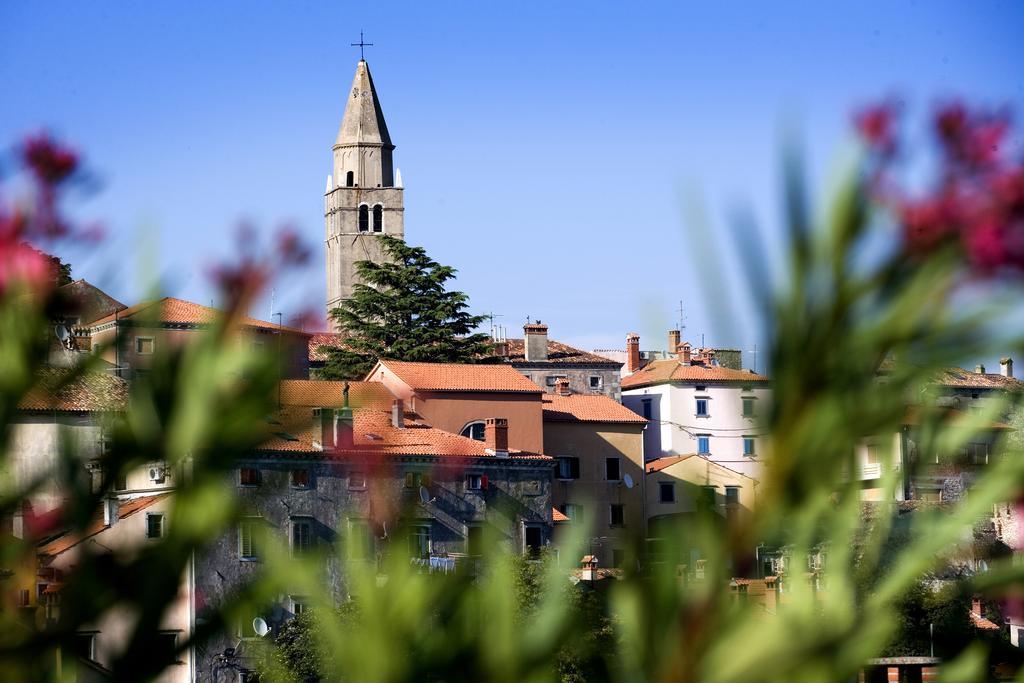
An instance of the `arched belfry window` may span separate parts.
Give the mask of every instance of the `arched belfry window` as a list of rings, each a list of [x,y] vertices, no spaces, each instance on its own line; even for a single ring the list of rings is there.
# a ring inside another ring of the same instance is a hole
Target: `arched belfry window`
[[[383,231],[383,206],[379,204],[373,207],[373,231],[378,233]]]
[[[369,229],[369,210],[368,206],[364,204],[359,207],[359,219],[358,217],[359,224],[358,228],[360,232],[367,232]]]
[[[349,170],[346,174],[346,187],[354,187],[354,172]]]

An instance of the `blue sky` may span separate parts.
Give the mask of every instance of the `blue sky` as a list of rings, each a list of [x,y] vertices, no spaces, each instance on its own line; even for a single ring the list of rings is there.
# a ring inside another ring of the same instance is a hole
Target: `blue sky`
[[[954,95],[1024,111],[1023,4],[1012,2],[902,2],[434,3],[266,2],[91,3],[54,1],[0,3],[0,145],[45,126],[85,152],[97,191],[72,198],[76,216],[105,223],[110,235],[103,249],[86,251],[69,246],[59,251],[84,276],[130,304],[158,280],[165,292],[207,304],[213,295],[205,269],[232,252],[235,224],[247,217],[267,236],[280,222],[293,221],[314,248],[314,262],[276,285],[277,309],[321,308],[324,299],[322,192],[358,50],[348,46],[366,29],[369,60],[406,184],[406,238],[460,271],[457,287],[469,293],[475,311],[494,311],[515,337],[527,315],[547,321],[553,337],[588,348],[622,347],[626,332],[640,331],[644,345],[660,348],[683,300],[688,339],[749,349],[757,341],[730,249],[708,250],[737,206],[750,205],[770,243],[778,245],[780,130],[798,130],[816,178],[831,172],[848,137],[850,109],[885,95],[899,95],[919,118],[937,98]],[[708,217],[701,225],[685,220],[684,197],[699,196]],[[252,313],[267,318],[268,301]]]

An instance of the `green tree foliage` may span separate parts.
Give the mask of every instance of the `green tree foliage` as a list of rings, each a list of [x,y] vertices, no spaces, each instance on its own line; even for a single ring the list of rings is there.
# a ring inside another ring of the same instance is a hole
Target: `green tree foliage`
[[[455,277],[456,269],[438,263],[429,257],[423,248],[410,246],[403,241],[385,235],[378,237],[389,259],[383,263],[362,260],[355,265],[362,282],[356,285],[353,297],[331,312],[332,317],[346,333],[344,347],[328,349],[329,357],[320,375],[325,379],[361,379],[379,358],[426,362],[474,362],[488,350],[488,335],[473,332],[486,318],[468,313],[468,297],[462,292],[446,290],[446,283]]]

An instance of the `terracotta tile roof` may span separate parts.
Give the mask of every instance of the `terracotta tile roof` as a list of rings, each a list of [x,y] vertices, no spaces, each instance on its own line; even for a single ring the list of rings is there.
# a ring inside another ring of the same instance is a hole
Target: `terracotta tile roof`
[[[554,523],[565,522],[569,522],[570,518],[566,515],[557,509],[558,508],[552,507],[552,520]]]
[[[94,518],[82,533],[67,532],[60,536],[44,543],[37,548],[38,555],[56,556],[111,527],[103,523],[102,513]],[[154,504],[170,496],[170,492],[123,500],[119,502],[118,511],[118,517],[119,521],[148,508]]]
[[[969,612],[969,616],[974,627],[980,630],[991,630],[996,631],[1000,630],[1000,626],[990,620],[971,611]]]
[[[595,394],[571,394],[567,396],[555,393],[543,395],[543,421],[592,422],[646,424],[647,420],[609,397]]]
[[[482,442],[432,427],[416,416],[405,415],[403,422],[404,428],[397,428],[392,425],[390,411],[364,409],[355,411],[353,423],[353,448],[340,451],[339,455],[371,454],[476,457],[495,457]],[[263,451],[322,454],[319,418],[310,409],[286,408],[275,417],[271,427],[275,435],[256,450]],[[549,460],[547,455],[510,449],[510,457]]]
[[[93,328],[118,321],[129,320],[136,320],[144,322],[156,322],[173,325],[205,326],[213,323],[224,313],[218,309],[171,297],[165,297],[158,300],[139,303],[115,314],[111,314],[92,323]],[[281,330],[297,334],[310,335],[297,329],[279,325],[245,316],[239,319],[240,326],[270,330]]]
[[[70,412],[124,411],[127,406],[128,400],[128,384],[123,380],[110,374],[98,372],[86,372],[72,379],[74,370],[48,367],[40,369],[36,386],[31,389],[19,402],[19,409]]]
[[[1024,390],[1024,381],[1013,377],[1006,377],[997,373],[978,373],[959,368],[947,368],[937,376],[935,383],[941,386],[957,388],[1000,389],[1014,391]]]
[[[761,384],[769,382],[768,377],[745,370],[736,370],[719,366],[681,365],[676,358],[651,362],[633,374],[622,379],[620,387],[624,390],[671,382],[698,383],[724,383]]]
[[[502,356],[492,356],[492,358],[499,358],[514,365],[556,364],[602,365],[616,368],[621,367],[622,363],[604,356],[582,350],[554,340],[549,339],[547,343],[548,351],[548,357],[546,361],[527,361],[525,357],[525,339],[506,339],[507,349],[507,354]]]
[[[392,373],[412,389],[425,391],[458,392],[468,391],[477,392],[543,393],[543,389],[508,365],[494,364],[460,364],[422,363],[381,360],[378,364]],[[376,372],[376,367],[370,374]]]
[[[698,457],[694,454],[689,454],[685,455],[668,456],[649,461],[646,464],[646,473],[652,473],[657,472],[662,470],[677,463],[692,457]]]
[[[353,409],[364,408],[388,409],[395,397],[380,382],[300,380],[283,380],[280,385],[280,399],[282,404],[287,406],[330,407],[339,408],[344,405],[344,388],[347,383],[349,387],[349,404]]]
[[[344,336],[338,333],[324,332],[316,332],[310,336],[308,344],[308,358],[311,363],[320,363],[325,362],[328,358],[328,354],[323,351],[321,347],[339,347],[343,346]]]

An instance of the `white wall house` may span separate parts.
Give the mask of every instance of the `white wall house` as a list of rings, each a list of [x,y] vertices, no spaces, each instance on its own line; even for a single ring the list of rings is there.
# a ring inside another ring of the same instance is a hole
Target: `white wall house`
[[[759,423],[771,394],[767,378],[748,370],[735,370],[715,365],[711,350],[692,351],[688,343],[680,344],[678,356],[667,360],[652,361],[622,381],[622,403],[652,421],[645,433],[645,456],[648,461],[664,456],[698,454],[755,479],[760,477],[760,459],[766,442]]]

